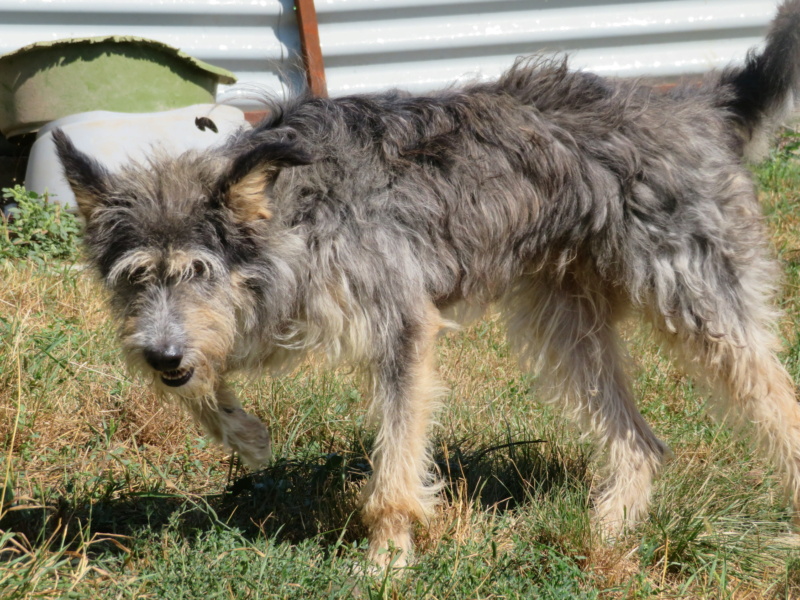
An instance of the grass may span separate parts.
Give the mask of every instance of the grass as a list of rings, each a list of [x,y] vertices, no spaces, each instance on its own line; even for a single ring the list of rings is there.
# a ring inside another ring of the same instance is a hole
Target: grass
[[[590,450],[553,410],[537,405],[509,354],[501,329],[491,317],[440,343],[441,373],[452,389],[435,435],[435,458],[446,482],[445,499],[434,521],[417,530],[417,556],[413,566],[393,577],[371,572],[364,560],[364,530],[357,518],[358,492],[370,472],[366,456],[371,443],[362,390],[345,372],[327,372],[308,364],[284,378],[237,382],[246,406],[271,426],[277,459],[267,470],[246,474],[219,448],[207,443],[178,407],[160,401],[123,371],[101,294],[89,275],[69,261],[9,258],[0,265],[0,530],[0,598],[565,598],[743,598],[800,598],[800,548],[776,480],[767,464],[752,456],[750,444],[705,417],[704,398],[633,324],[627,329],[642,412],[676,453],[657,483],[648,520],[613,544],[600,541],[588,517],[589,491],[594,471]],[[785,363],[800,382],[800,342],[795,335],[800,317],[800,165],[795,156],[798,137],[787,137],[782,150],[756,171],[775,250],[786,272],[782,329],[786,342]]]

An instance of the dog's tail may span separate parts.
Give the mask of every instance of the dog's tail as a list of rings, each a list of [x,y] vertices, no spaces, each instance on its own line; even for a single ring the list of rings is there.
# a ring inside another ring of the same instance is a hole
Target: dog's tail
[[[787,0],[780,7],[767,35],[765,49],[759,53],[751,49],[743,66],[728,68],[720,74],[720,91],[724,91],[720,98],[723,108],[727,109],[742,137],[742,155],[751,160],[762,158],[768,148],[771,136],[791,115],[800,101],[800,0]]]

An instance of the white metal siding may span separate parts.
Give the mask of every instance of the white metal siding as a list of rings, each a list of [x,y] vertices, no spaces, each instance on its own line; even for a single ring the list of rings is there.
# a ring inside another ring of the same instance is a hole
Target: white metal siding
[[[774,0],[696,0],[592,2],[588,0],[316,0],[329,89],[334,93],[379,89],[396,85],[419,91],[439,87],[460,78],[496,76],[519,56],[543,51],[569,51],[574,66],[607,75],[669,77],[699,73],[743,59],[748,48],[760,42],[778,3]]]
[[[417,91],[435,88],[464,77],[493,77],[512,63],[515,57],[544,50],[569,51],[574,65],[607,75],[671,77],[702,72],[743,58],[747,49],[759,43],[776,7],[777,0],[690,0],[594,2],[581,0],[316,0],[328,85],[332,95],[397,86]],[[136,35],[163,41],[208,62],[233,70],[240,79],[239,90],[262,86],[278,91],[298,82],[297,58],[299,43],[291,0],[0,0],[0,51],[6,52],[36,41],[109,34]]]

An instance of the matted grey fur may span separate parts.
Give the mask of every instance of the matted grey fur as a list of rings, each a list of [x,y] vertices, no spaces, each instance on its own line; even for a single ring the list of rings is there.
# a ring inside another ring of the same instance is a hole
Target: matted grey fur
[[[596,437],[607,458],[594,500],[600,523],[611,532],[641,516],[666,449],[635,408],[615,324],[631,310],[641,313],[694,374],[713,387],[723,411],[742,423],[753,422],[759,441],[783,472],[796,509],[800,504],[800,416],[793,383],[776,356],[775,310],[770,303],[780,277],[769,250],[752,179],[742,157],[754,157],[795,105],[800,77],[800,0],[783,4],[762,53],[750,55],[745,66],[710,75],[703,85],[657,91],[634,82],[609,80],[568,69],[565,59],[522,59],[498,80],[417,96],[397,92],[330,99],[300,98],[271,106],[271,118],[231,139],[222,149],[174,157],[158,156],[113,174],[77,150],[61,131],[53,135],[86,225],[85,242],[89,260],[110,292],[122,344],[131,366],[151,376],[157,389],[177,394],[204,428],[255,465],[269,459],[269,434],[255,418],[243,412],[224,380],[235,370],[283,367],[311,352],[364,367],[370,376],[378,434],[372,457],[375,473],[364,491],[363,517],[370,529],[371,553],[379,562],[388,543],[409,552],[411,522],[430,517],[438,489],[429,467],[427,429],[442,389],[435,372],[433,342],[448,318],[498,304],[509,325],[510,338],[525,367],[541,371],[545,391]]]

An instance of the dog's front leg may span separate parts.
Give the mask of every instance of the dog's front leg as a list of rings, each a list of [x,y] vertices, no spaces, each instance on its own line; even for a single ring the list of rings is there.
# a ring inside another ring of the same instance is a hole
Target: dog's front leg
[[[211,438],[238,453],[246,465],[251,468],[256,468],[268,462],[272,456],[270,432],[259,419],[243,410],[234,392],[223,382],[216,387],[214,398],[190,401],[185,404],[195,420]]]
[[[437,311],[431,308],[426,317],[397,336],[393,354],[387,357],[373,368],[374,413],[380,420],[379,430],[372,455],[373,477],[363,491],[363,520],[369,529],[370,545],[369,554],[372,561],[385,566],[396,556],[390,550],[395,549],[400,553],[393,562],[395,566],[404,566],[412,549],[411,527],[416,520],[427,521],[432,514],[440,486],[435,483],[430,469],[431,463],[428,444],[428,430],[436,404],[436,399],[443,390],[435,371],[434,344],[441,322]]]

